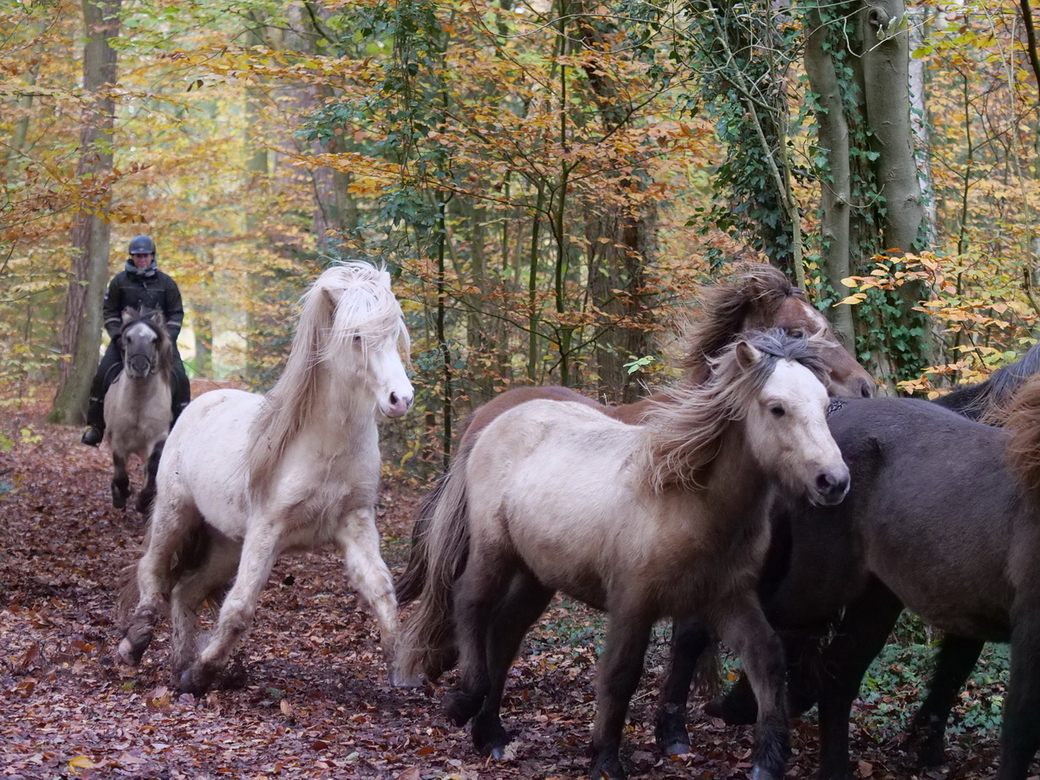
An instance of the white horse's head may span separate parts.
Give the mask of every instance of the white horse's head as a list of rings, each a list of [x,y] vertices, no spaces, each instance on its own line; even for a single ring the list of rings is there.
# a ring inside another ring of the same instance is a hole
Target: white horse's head
[[[404,361],[410,350],[410,343],[401,308],[391,290],[389,274],[364,263],[349,263],[331,268],[322,274],[315,286],[322,291],[332,306],[332,322],[323,357],[348,385],[356,389],[360,386],[370,394],[380,415],[389,418],[402,417],[410,408],[414,398],[414,390],[408,378]]]
[[[827,505],[839,504],[848,492],[850,475],[841,453],[830,432],[826,420],[826,411],[829,401],[826,389],[815,373],[798,360],[784,356],[775,358],[774,368],[747,412],[746,429],[749,443],[759,462],[776,471],[786,485],[799,493],[805,492],[813,503]],[[739,363],[749,370],[766,358],[752,343],[744,341],[736,345],[736,356]]]

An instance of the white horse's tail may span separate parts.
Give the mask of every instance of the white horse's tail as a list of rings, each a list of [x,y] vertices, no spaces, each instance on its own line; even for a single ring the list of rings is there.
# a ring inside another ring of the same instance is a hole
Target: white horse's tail
[[[457,659],[457,648],[454,633],[454,597],[456,581],[465,567],[469,550],[470,539],[465,469],[468,452],[460,452],[420,510],[425,525],[418,529],[409,566],[418,565],[422,574],[417,608],[404,620],[398,654],[397,668],[399,679],[416,680],[421,672],[433,682],[454,665]]]

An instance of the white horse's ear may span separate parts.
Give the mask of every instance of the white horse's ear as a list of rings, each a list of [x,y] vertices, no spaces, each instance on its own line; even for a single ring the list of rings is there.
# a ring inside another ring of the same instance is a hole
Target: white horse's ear
[[[122,322],[124,325],[134,320],[137,316],[137,311],[130,307],[126,307],[122,312],[121,316]]]
[[[335,310],[342,296],[344,290],[338,289],[333,290],[327,287],[321,287],[325,298],[331,309]]]
[[[747,341],[741,341],[736,344],[735,351],[735,356],[738,364],[742,369],[747,369],[757,364],[762,358],[762,353],[755,347]]]

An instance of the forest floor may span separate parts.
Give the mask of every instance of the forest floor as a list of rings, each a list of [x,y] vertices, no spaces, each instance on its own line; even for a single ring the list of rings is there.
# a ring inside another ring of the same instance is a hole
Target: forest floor
[[[517,737],[506,761],[488,763],[474,752],[466,731],[449,724],[439,704],[445,688],[402,690],[389,687],[373,621],[360,605],[332,551],[280,559],[259,604],[255,626],[236,654],[237,683],[197,698],[167,688],[168,627],[163,622],[140,668],[126,668],[114,658],[119,635],[112,611],[123,570],[137,560],[144,529],[141,516],[110,507],[108,452],[80,446],[78,429],[45,424],[46,401],[0,406],[0,510],[0,778],[118,777],[141,778],[310,778],[559,778],[582,777],[587,770],[586,746],[594,712],[594,663],[603,623],[597,614],[559,599],[528,638],[510,676],[502,720]],[[633,778],[745,778],[750,770],[751,729],[731,728],[702,714],[703,699],[693,698],[689,714],[693,751],[689,756],[661,758],[653,745],[653,713],[667,652],[667,631],[658,627],[624,735],[623,757]],[[851,731],[856,778],[983,778],[991,776],[998,748],[994,733],[960,736],[948,749],[949,765],[926,773],[912,772],[898,736],[859,705]],[[416,489],[386,484],[380,500],[379,519],[387,562],[398,573],[407,551],[411,517],[420,495]],[[817,727],[812,713],[794,722],[789,778],[813,778],[817,767]],[[910,708],[917,691],[892,691],[886,701]]]

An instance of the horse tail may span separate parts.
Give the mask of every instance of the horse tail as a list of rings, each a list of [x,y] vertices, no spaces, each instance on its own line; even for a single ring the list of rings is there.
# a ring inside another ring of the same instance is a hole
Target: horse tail
[[[413,556],[421,555],[421,590],[418,594],[418,605],[404,621],[397,665],[399,678],[409,680],[417,680],[421,671],[431,681],[438,679],[443,672],[453,667],[457,659],[457,649],[454,636],[453,611],[456,581],[465,567],[469,552],[470,538],[465,470],[468,453],[467,449],[459,453],[424,505],[425,513],[420,512],[424,525],[419,534],[420,544],[413,547]],[[417,587],[413,579],[407,587]]]
[[[424,497],[413,520],[411,543],[408,560],[404,570],[395,583],[395,590],[399,606],[404,607],[419,598],[427,578],[428,564],[427,535],[432,517],[444,491],[448,477],[447,473],[437,480],[435,485]]]
[[[1007,455],[1009,467],[1023,486],[1029,491],[1035,494],[1040,494],[1040,373],[1028,379],[1014,397],[1009,409],[1005,427],[1011,430],[1011,438],[1008,445]]]

